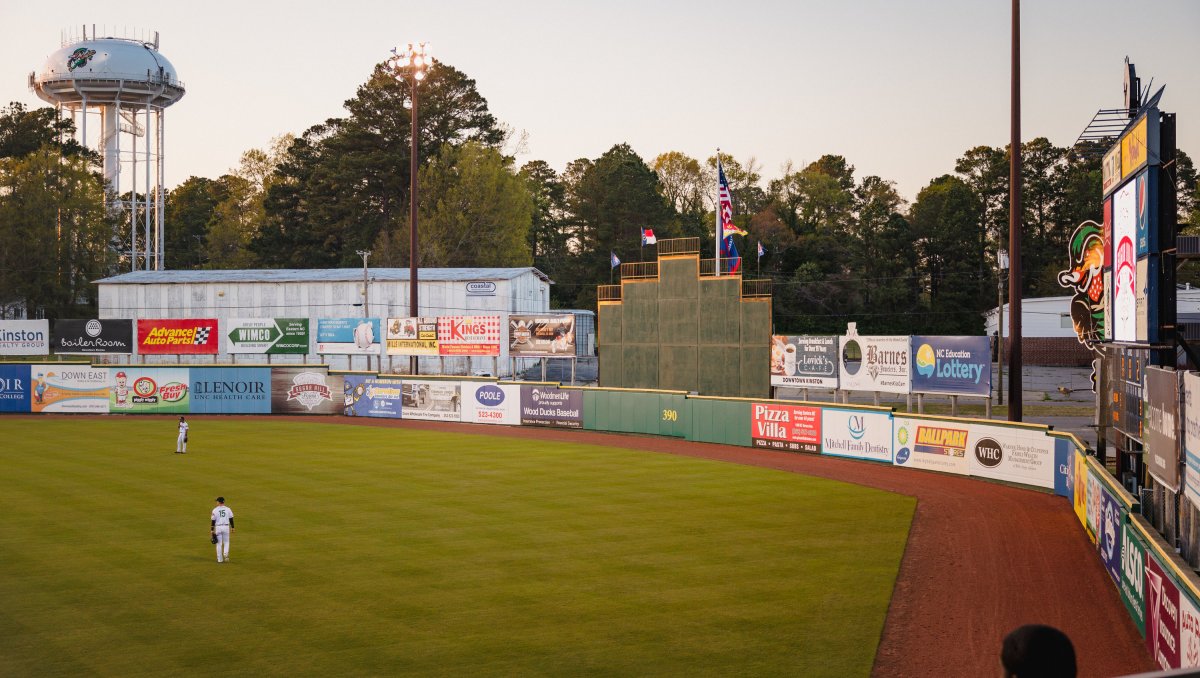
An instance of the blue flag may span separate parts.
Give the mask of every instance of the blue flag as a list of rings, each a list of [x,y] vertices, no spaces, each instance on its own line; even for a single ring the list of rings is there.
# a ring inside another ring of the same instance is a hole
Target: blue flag
[[[610,257],[611,255],[610,264],[610,268],[615,268],[620,265],[620,261],[614,251],[610,251]]]
[[[722,255],[724,270],[730,273],[737,273],[740,269],[741,260],[732,235],[724,238],[722,242]]]

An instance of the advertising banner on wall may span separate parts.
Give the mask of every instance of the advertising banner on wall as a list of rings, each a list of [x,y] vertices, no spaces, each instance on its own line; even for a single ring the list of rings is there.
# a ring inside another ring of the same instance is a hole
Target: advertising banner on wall
[[[521,387],[517,385],[464,382],[462,392],[463,408],[461,421],[475,423],[484,423],[508,425],[519,425],[521,421]]]
[[[137,319],[137,330],[138,352],[142,355],[175,355],[214,354],[218,353],[219,339],[219,324],[216,318],[203,318],[199,319]]]
[[[386,322],[386,352],[390,355],[421,356],[439,356],[437,317],[409,317],[407,318],[388,318]]]
[[[538,357],[571,356],[575,355],[575,332],[574,328],[575,316],[569,313],[552,315],[509,315],[508,332],[509,356],[514,357]]]
[[[405,378],[403,382],[402,407],[403,418],[408,419],[461,422],[461,381],[417,380]]]
[[[270,368],[262,367],[190,367],[190,413],[267,414],[271,413]]]
[[[382,336],[380,318],[318,318],[317,325],[316,354],[355,355],[376,355],[380,352]]]
[[[1074,481],[1073,508],[1075,515],[1093,543],[1096,541],[1095,534],[1087,528],[1087,502],[1088,480],[1089,474],[1085,456],[1081,451],[1075,450]]]
[[[87,365],[55,364],[29,365],[30,381],[29,412],[78,413],[106,413],[108,409],[108,372],[106,368]]]
[[[1166,569],[1152,552],[1147,552],[1145,599],[1146,606],[1145,629],[1145,643],[1153,661],[1162,669],[1180,668],[1180,650],[1179,617],[1180,593],[1174,582],[1166,573]]]
[[[133,321],[129,319],[61,319],[54,322],[52,341],[53,352],[59,354],[129,354],[133,352]]]
[[[50,333],[48,320],[0,320],[0,355],[31,355],[44,356],[50,354]]]
[[[967,425],[948,422],[910,419],[898,417],[893,420],[894,440],[893,447],[894,465],[962,475],[969,473],[966,458],[969,434]]]
[[[1123,603],[1139,631],[1144,636],[1146,632],[1145,623],[1145,566],[1147,555],[1147,548],[1145,543],[1131,524],[1127,521],[1122,530],[1122,539],[1121,578],[1119,587]]]
[[[851,333],[840,338],[840,389],[855,391],[874,391],[905,394],[910,392],[911,385],[910,362],[910,338],[906,336],[859,336],[852,328]]]
[[[1113,199],[1113,267],[1112,310],[1111,323],[1113,340],[1120,342],[1134,342],[1137,338],[1137,314],[1136,301],[1138,284],[1136,262],[1136,187],[1134,182],[1129,182],[1115,193]]]
[[[753,446],[771,449],[812,453],[819,453],[821,449],[821,427],[822,421],[821,408],[815,407],[769,403],[752,403],[751,408],[751,437]]]
[[[1055,458],[1055,440],[1038,431],[997,425],[970,424],[965,426],[968,432],[967,441],[968,472],[973,476],[1054,489],[1056,469]]]
[[[325,367],[271,367],[271,410],[273,414],[341,414],[344,410],[344,400],[343,377],[336,375],[330,375]]]
[[[27,413],[31,411],[30,404],[32,395],[30,386],[31,382],[30,366],[25,364],[17,365],[0,365],[0,412],[14,412]]]
[[[838,336],[796,336],[774,335],[772,339],[770,359],[771,385],[784,387],[834,389],[839,388],[838,375],[838,365],[840,361],[838,353]]]
[[[500,316],[440,316],[438,320],[438,332],[439,354],[446,356],[498,356],[500,352]]]
[[[1097,537],[1096,544],[1103,563],[1115,585],[1120,588],[1121,564],[1122,531],[1125,521],[1124,510],[1106,484],[1098,480],[1094,486],[1100,494]],[[1089,476],[1095,477],[1095,470],[1089,470]]]
[[[1094,543],[1099,544],[1100,534],[1100,520],[1102,504],[1102,493],[1101,483],[1097,476],[1089,469],[1086,479],[1087,487],[1085,518],[1085,529],[1090,535],[1094,535]]]
[[[825,455],[837,456],[891,463],[893,459],[892,448],[892,417],[887,413],[826,407],[821,409],[821,453]]]
[[[402,382],[398,379],[379,378],[363,375],[343,375],[344,404],[344,416],[355,416],[389,418],[402,418]]]
[[[1179,451],[1178,432],[1180,422],[1178,373],[1174,370],[1148,366],[1144,371],[1146,388],[1144,408],[1144,442],[1146,470],[1160,483],[1177,493],[1180,488]]]
[[[121,366],[108,368],[109,384],[108,411],[112,413],[172,413],[185,414],[190,411],[190,370],[186,367],[162,367]]]
[[[1200,667],[1200,612],[1197,608],[1195,602],[1186,592],[1181,590],[1180,601],[1180,668],[1191,668]]]
[[[987,336],[912,336],[911,341],[913,371],[912,376],[912,392],[960,395],[989,396],[991,389],[991,342]]]
[[[310,352],[309,318],[232,318],[228,322],[230,328],[227,337],[227,352],[231,354],[306,354]]]
[[[1184,387],[1183,432],[1182,446],[1185,465],[1184,478],[1184,497],[1196,508],[1200,508],[1200,373],[1188,372],[1183,375]]]
[[[553,386],[527,385],[521,387],[521,424],[571,428],[583,428],[583,396],[582,391],[571,389],[562,389]]]

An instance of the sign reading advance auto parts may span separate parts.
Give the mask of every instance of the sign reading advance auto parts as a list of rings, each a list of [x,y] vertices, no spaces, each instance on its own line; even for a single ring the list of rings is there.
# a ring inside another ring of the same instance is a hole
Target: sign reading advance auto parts
[[[130,354],[133,350],[133,322],[129,319],[88,319],[84,320],[64,319],[55,321],[52,338],[53,352],[60,354]]]
[[[894,465],[964,475],[968,473],[967,453],[969,432],[966,425],[953,422],[908,419],[897,417],[893,421],[894,439]]]
[[[752,403],[751,408],[751,437],[753,446],[772,449],[813,453],[819,453],[821,448],[821,427],[822,421],[821,408],[770,403]]]
[[[874,391],[905,394],[910,392],[911,385],[910,362],[910,341],[908,336],[859,336],[856,331],[855,324],[851,322],[848,334],[840,338],[840,389],[855,391]]]
[[[520,424],[525,425],[534,425],[573,428],[583,428],[583,396],[581,391],[561,389],[553,386],[527,386],[521,386]]]
[[[161,319],[137,320],[138,352],[143,355],[218,354],[219,334],[218,319],[208,318],[205,319]]]
[[[815,388],[838,389],[838,338],[834,336],[793,336],[773,335],[770,358],[771,385],[800,388]]]
[[[344,390],[341,376],[328,375],[326,366],[319,367],[271,367],[271,411],[276,414],[338,414],[344,411]]]
[[[509,344],[509,355],[513,357],[573,356],[576,350],[574,325],[575,317],[572,313],[559,315],[510,315],[508,340]]]
[[[157,367],[121,366],[110,368],[108,408],[110,413],[176,413],[185,414],[190,411],[189,367]]]
[[[945,336],[913,336],[911,340],[913,369],[912,380],[912,391],[922,393],[989,396],[991,388],[991,345],[988,337],[982,336],[965,337]]]
[[[886,413],[833,408],[827,407],[821,409],[821,454],[846,457],[891,463],[893,461],[892,448],[892,417]]]
[[[521,421],[521,387],[516,385],[464,382],[462,392],[463,407],[462,418],[463,422],[509,425],[519,425]]]
[[[234,318],[229,320],[230,330],[227,336],[227,352],[231,354],[306,354],[310,352],[309,318]]]
[[[0,355],[49,355],[50,351],[49,320],[0,320]]]
[[[1176,371],[1155,367],[1147,367],[1145,371],[1146,392],[1145,411],[1145,432],[1144,436],[1146,468],[1157,481],[1176,493],[1180,488],[1178,431],[1180,422],[1178,377]]]
[[[1196,508],[1200,508],[1200,374],[1189,372],[1184,374],[1183,448],[1185,461],[1184,496]]]
[[[387,418],[402,418],[402,382],[397,379],[386,379],[356,375],[345,375],[343,379],[344,401],[344,416],[361,416]]]
[[[375,355],[379,353],[382,336],[380,318],[319,318],[317,322],[317,336],[316,353],[321,354],[342,354]]]
[[[388,318],[386,322],[386,351],[388,355],[427,356],[439,356],[438,339],[438,319],[434,317],[410,317],[408,318]]]
[[[107,413],[109,392],[108,379],[109,374],[106,368],[86,365],[56,364],[30,365],[30,412],[83,413]]]
[[[270,367],[202,367],[194,366],[189,368],[191,392],[190,413],[270,414],[271,410],[270,378]]]
[[[438,318],[438,334],[439,354],[445,356],[498,356],[500,352],[500,316],[443,316]]]

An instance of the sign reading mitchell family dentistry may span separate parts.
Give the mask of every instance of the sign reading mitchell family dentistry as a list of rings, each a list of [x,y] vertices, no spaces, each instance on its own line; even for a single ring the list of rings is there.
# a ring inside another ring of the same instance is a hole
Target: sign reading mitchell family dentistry
[[[911,336],[911,344],[913,369],[912,376],[912,391],[920,393],[931,393],[988,396],[991,388],[991,347],[989,338],[985,336]]]

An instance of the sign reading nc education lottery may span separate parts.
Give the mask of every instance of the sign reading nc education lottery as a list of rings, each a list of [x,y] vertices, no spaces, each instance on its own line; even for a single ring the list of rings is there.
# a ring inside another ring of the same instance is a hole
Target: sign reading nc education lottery
[[[0,320],[0,355],[49,355],[50,351],[49,320]]]
[[[991,347],[989,338],[984,336],[912,336],[911,341],[912,361],[915,366],[912,377],[912,391],[920,393],[938,393],[954,395],[989,395],[991,387]]]
[[[202,319],[150,319],[137,321],[138,349],[139,354],[177,355],[184,354],[218,354],[219,332],[218,320],[214,318]]]
[[[234,318],[229,320],[230,330],[227,336],[227,352],[231,354],[309,354],[309,320],[305,318]]]
[[[58,354],[130,354],[133,350],[133,324],[131,319],[61,319],[54,322],[52,341],[53,351]]]

